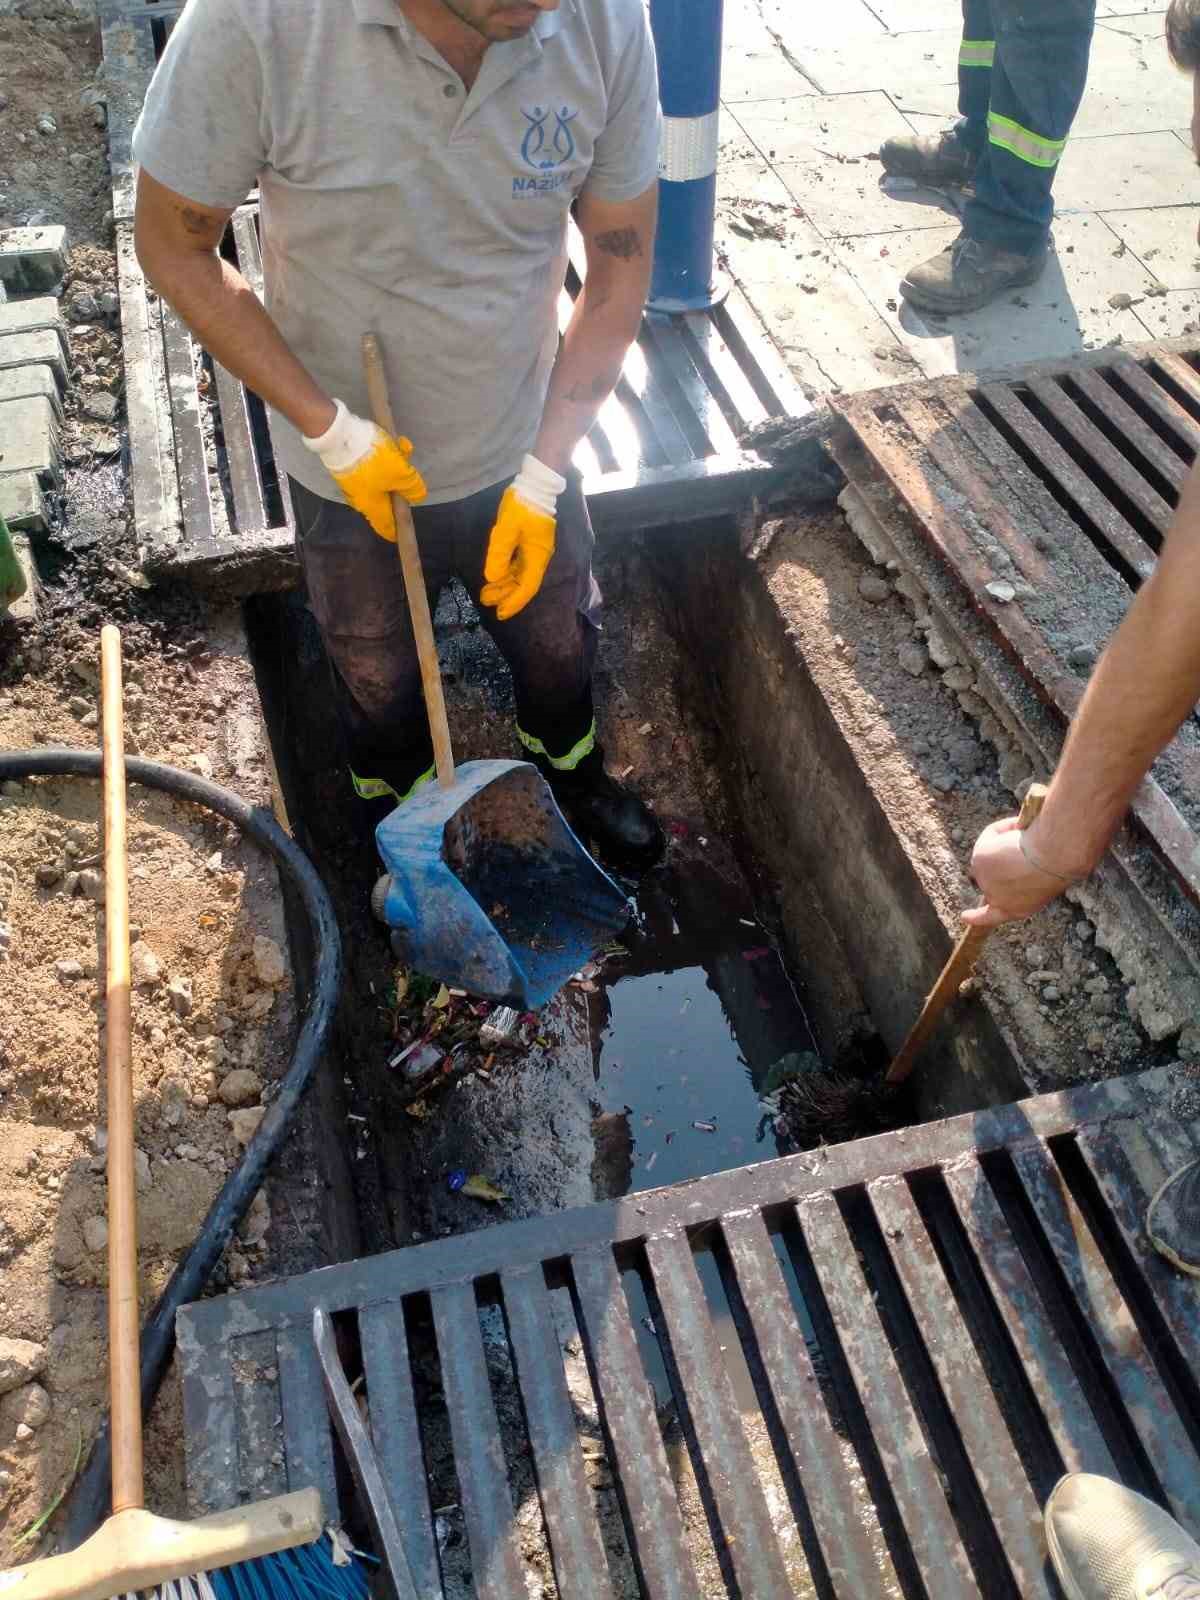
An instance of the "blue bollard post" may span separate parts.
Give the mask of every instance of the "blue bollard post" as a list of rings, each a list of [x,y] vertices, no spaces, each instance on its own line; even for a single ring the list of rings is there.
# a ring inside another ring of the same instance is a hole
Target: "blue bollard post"
[[[650,0],[650,19],[656,45],[663,121],[660,155],[659,214],[649,304],[651,310],[674,313],[706,309],[721,300],[728,287],[717,282],[713,261],[723,0]]]

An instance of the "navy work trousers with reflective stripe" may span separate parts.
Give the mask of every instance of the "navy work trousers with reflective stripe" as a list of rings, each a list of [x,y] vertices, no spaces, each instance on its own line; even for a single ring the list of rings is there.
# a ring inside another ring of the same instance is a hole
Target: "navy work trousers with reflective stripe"
[[[380,780],[402,797],[433,762],[418,663],[396,547],[380,539],[352,507],[317,496],[290,479],[297,531],[297,547],[311,607],[332,663],[339,711],[350,767],[359,780]],[[555,552],[537,596],[510,621],[497,622],[494,610],[480,607],[480,619],[511,668],[519,728],[542,743],[551,757],[566,756],[593,727],[591,682],[601,597],[591,570],[593,535],[578,475],[572,472],[559,502]],[[432,610],[443,587],[457,574],[477,605],[488,541],[505,484],[501,483],[457,502],[414,508],[414,521]]]
[[[968,236],[1027,255],[1044,247],[1053,215],[1052,189],[1057,163],[1085,89],[1096,7],[1095,0],[963,0],[964,27],[959,72],[960,137],[979,154],[974,197],[968,202],[963,221]]]

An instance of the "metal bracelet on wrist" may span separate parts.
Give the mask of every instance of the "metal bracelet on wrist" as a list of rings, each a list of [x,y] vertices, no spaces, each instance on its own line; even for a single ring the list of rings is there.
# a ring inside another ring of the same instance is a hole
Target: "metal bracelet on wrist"
[[[1053,878],[1065,884],[1072,884],[1082,880],[1087,874],[1078,874],[1066,875],[1048,867],[1033,854],[1028,845],[1026,833],[1021,832],[1018,839],[1019,848],[1026,861],[1042,874]]]

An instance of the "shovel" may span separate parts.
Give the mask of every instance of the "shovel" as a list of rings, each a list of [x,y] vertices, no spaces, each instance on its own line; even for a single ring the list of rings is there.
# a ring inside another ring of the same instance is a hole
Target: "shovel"
[[[437,782],[423,786],[377,826],[375,839],[387,873],[376,886],[371,904],[393,931],[408,963],[426,975],[479,996],[530,1010],[539,1008],[629,920],[628,898],[590,856],[562,816],[549,785],[532,763],[510,760],[474,760],[455,768],[427,595],[410,507],[401,495],[393,495],[396,532],[435,756]],[[363,337],[364,366],[374,421],[392,436],[396,434],[377,337]]]

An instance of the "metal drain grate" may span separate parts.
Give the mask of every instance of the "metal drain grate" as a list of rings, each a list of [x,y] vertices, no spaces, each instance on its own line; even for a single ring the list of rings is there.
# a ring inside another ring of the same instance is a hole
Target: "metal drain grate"
[[[137,528],[146,566],[243,593],[293,582],[291,511],[284,485],[277,484],[269,428],[259,403],[219,367],[209,371],[180,321],[148,292],[132,248],[133,182],[130,137],[154,65],[182,8],[175,0],[106,0],[100,9],[106,80],[114,84],[109,117]],[[810,408],[737,291],[711,312],[669,317],[647,313],[615,393],[576,455],[597,531],[643,527],[739,510],[771,473],[770,464],[738,443],[745,431],[773,417],[800,416]],[[261,295],[262,277],[255,230],[255,196],[237,214],[225,248]],[[581,241],[572,229],[572,264],[560,303],[560,324],[564,326],[580,286]]]
[[[312,1483],[337,1507],[341,1480],[310,1331],[316,1305],[336,1314],[344,1349],[360,1351],[364,1401],[396,1505],[418,1593],[514,1600],[541,1551],[561,1600],[638,1593],[649,1597],[926,1595],[932,1600],[1050,1596],[1040,1534],[1040,1502],[1064,1468],[1115,1473],[1200,1525],[1200,1284],[1173,1272],[1143,1242],[1139,1219],[1162,1177],[1196,1154],[1161,1071],[748,1168],[598,1206],[483,1230],[190,1306],[179,1317],[191,1492],[200,1511]],[[435,1515],[440,1495],[462,1506],[472,1587],[450,1586]]]
[[[952,378],[837,400],[842,422],[834,447],[840,463],[890,529],[901,529],[909,551],[975,632],[978,627],[1060,733],[1082,699],[1090,664],[1120,619],[1135,588],[1150,572],[1200,439],[1200,367],[1195,349],[1183,342],[1135,347],[1058,366],[1031,369],[1003,382]],[[1133,812],[1144,834],[1189,900],[1200,904],[1200,731],[1188,724],[1138,794]],[[1017,723],[1028,723],[1019,688],[1009,698]],[[987,587],[999,581],[1012,585],[1014,598],[996,597]]]

